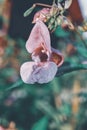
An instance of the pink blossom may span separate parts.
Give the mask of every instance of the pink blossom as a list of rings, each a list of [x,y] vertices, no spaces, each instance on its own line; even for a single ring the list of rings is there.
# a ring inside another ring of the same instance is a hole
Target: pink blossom
[[[50,41],[50,35],[48,30],[45,24],[41,21],[37,21],[37,22],[33,28],[29,37],[26,43],[26,48],[29,53],[32,53],[35,49],[39,47],[43,47],[44,50],[50,52],[51,52],[51,47],[50,43],[51,39]]]
[[[47,83],[51,81],[55,76],[58,69],[58,65],[59,67],[63,62],[63,57],[61,53],[55,49],[51,48],[51,44],[50,35],[48,29],[45,24],[41,21],[37,21],[31,32],[31,33],[26,43],[26,48],[29,53],[31,53],[32,60],[33,60],[32,62],[28,62],[24,63],[21,67],[20,72],[21,77],[24,82],[29,84],[33,84],[37,82],[38,83]]]
[[[0,126],[0,130],[6,130],[1,126]]]
[[[43,8],[43,9],[35,13],[33,20],[32,24],[33,23],[35,23],[39,20],[44,21],[42,22],[46,22],[46,21],[48,14],[49,16],[50,10],[49,8]]]
[[[57,65],[53,62],[49,62],[51,61],[42,63],[37,64],[36,62],[28,62],[24,63],[21,67],[20,73],[21,73],[22,80],[26,83],[33,84],[37,82],[42,84],[43,83],[47,83],[52,80],[53,80],[54,77],[57,71]]]

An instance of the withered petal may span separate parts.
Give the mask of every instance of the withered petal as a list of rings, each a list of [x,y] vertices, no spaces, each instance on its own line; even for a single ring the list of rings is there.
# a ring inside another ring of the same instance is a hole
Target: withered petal
[[[64,57],[62,53],[58,50],[53,48],[51,48],[52,52],[51,54],[50,61],[55,62],[56,63],[58,67],[62,65],[64,61]]]

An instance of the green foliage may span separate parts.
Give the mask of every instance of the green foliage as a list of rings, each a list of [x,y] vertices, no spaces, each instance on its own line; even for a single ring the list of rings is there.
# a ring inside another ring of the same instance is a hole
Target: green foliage
[[[47,116],[44,116],[44,117],[39,120],[39,121],[35,123],[31,130],[47,130],[48,122],[49,121]]]
[[[66,64],[60,67],[56,75],[56,76],[60,76],[65,74],[70,73],[74,71],[83,70],[87,70],[87,65],[81,64],[77,64],[66,62]]]
[[[84,57],[87,58],[87,49],[79,46],[78,45],[77,50],[79,53],[80,54]]]
[[[24,13],[24,17],[26,17],[31,14],[32,10],[33,11],[35,7],[35,5],[34,5],[26,11]]]
[[[22,86],[23,82],[22,80],[19,80],[10,87],[5,90],[8,91],[20,86],[21,84]]]

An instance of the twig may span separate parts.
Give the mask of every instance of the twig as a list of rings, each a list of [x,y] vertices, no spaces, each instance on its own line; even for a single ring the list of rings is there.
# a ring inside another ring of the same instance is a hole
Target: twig
[[[83,70],[87,70],[87,65],[81,64],[72,64],[68,62],[66,62],[60,67],[59,68],[56,74],[56,77],[61,76],[65,74],[70,73],[74,71]]]
[[[49,5],[40,3],[36,3],[32,5],[36,7],[37,6],[42,6],[51,8],[53,6]]]

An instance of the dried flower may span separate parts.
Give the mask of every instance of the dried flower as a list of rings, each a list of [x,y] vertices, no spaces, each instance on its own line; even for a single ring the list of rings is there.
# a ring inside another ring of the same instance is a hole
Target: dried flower
[[[35,13],[37,14],[34,15],[33,22],[31,23],[35,23],[39,20],[43,21],[44,22],[48,21],[47,20],[48,15],[49,17],[50,9],[48,8],[43,8],[43,9]]]
[[[52,48],[51,49],[51,44],[50,35],[48,30],[45,24],[41,21],[37,21],[33,29],[32,30],[30,35],[26,43],[26,48],[29,53],[31,53],[32,60],[33,60],[32,62],[28,62],[24,63],[21,67],[20,72],[22,79],[25,83],[33,84],[37,82],[38,83],[47,83],[52,80],[53,80],[53,79],[56,74],[58,67],[59,66],[63,63],[63,57],[61,53],[60,53],[56,50]]]

